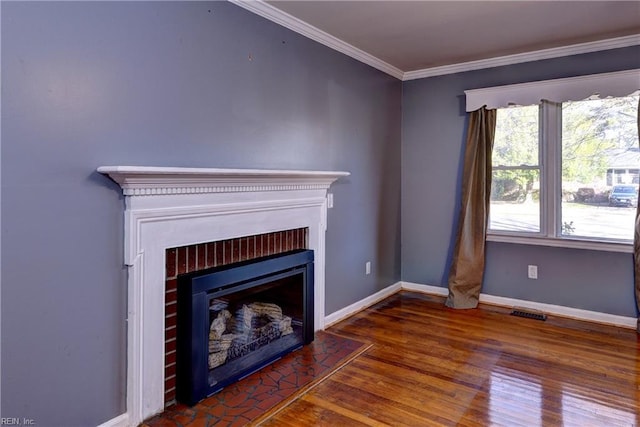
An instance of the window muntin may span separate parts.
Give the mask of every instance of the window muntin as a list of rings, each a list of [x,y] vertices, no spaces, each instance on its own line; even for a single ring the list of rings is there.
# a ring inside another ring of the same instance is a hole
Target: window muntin
[[[638,150],[637,115],[638,95],[626,97],[559,103],[542,102],[540,106],[502,108],[498,110],[493,157],[493,176],[489,225],[489,232],[494,234],[594,241],[629,242],[633,239],[636,196],[628,206],[609,201],[613,186],[620,184],[637,185],[640,154]],[[515,200],[505,200],[505,179],[518,184],[512,185],[511,194],[520,192]],[[540,109],[539,132],[532,131],[533,110]],[[544,159],[535,165],[534,158]]]

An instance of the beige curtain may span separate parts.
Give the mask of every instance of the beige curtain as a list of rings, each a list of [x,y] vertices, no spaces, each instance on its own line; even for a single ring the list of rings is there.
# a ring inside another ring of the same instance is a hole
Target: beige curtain
[[[455,247],[448,282],[449,293],[445,304],[449,307],[459,309],[477,308],[484,273],[485,253],[485,240],[487,228],[490,197],[492,169],[491,164],[491,157],[495,133],[496,121],[496,110],[488,110],[484,107],[469,114],[469,118],[464,163],[462,190],[462,201]]]
[[[634,272],[635,290],[637,310],[637,332],[640,333],[640,201],[637,205],[634,240],[634,251],[633,255],[634,263]],[[640,145],[640,101],[639,99],[638,112],[638,123],[639,143]]]

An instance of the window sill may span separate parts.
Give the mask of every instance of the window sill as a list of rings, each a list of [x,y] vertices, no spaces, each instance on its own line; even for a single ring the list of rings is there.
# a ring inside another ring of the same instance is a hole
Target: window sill
[[[601,241],[560,238],[553,238],[496,234],[487,234],[486,241],[532,245],[590,250],[612,252],[633,253],[633,243],[619,242]]]

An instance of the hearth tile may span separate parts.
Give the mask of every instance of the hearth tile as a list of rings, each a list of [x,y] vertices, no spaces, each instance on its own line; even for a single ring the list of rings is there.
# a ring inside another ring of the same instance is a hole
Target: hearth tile
[[[162,414],[147,421],[143,426],[156,427],[193,427],[205,425],[212,426],[235,426],[245,425],[253,420],[257,419],[272,408],[294,395],[299,390],[317,380],[337,366],[356,351],[365,347],[364,343],[347,339],[324,332],[318,332],[313,343],[297,351],[290,354],[244,379],[226,388],[191,408],[181,403],[173,406]],[[320,356],[322,352],[328,352],[328,355]]]

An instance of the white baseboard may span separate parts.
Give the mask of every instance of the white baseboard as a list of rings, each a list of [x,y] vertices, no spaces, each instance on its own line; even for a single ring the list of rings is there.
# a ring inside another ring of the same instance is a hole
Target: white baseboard
[[[129,415],[128,413],[124,413],[104,423],[99,425],[98,427],[128,427],[130,426],[129,421]]]
[[[401,289],[401,281],[394,284],[377,292],[376,293],[357,302],[335,312],[325,317],[325,328],[326,328],[357,313],[371,306],[397,292]]]
[[[636,318],[617,315],[569,307],[550,304],[490,295],[484,294],[480,294],[480,302],[499,306],[516,307],[514,306],[537,310],[548,314],[571,318],[586,321],[611,325],[620,327],[636,329]]]
[[[532,301],[503,297],[490,295],[481,293],[479,299],[480,303],[509,307],[522,307],[541,311],[547,314],[554,315],[592,322],[606,324],[621,327],[635,329],[637,324],[637,319],[633,317],[629,317],[593,311]],[[406,282],[399,282],[402,290],[414,291],[441,296],[448,296],[448,289],[442,287]]]
[[[448,288],[430,285],[420,284],[411,282],[407,282],[401,281],[400,284],[402,290],[413,291],[435,295],[440,296],[448,296]]]

